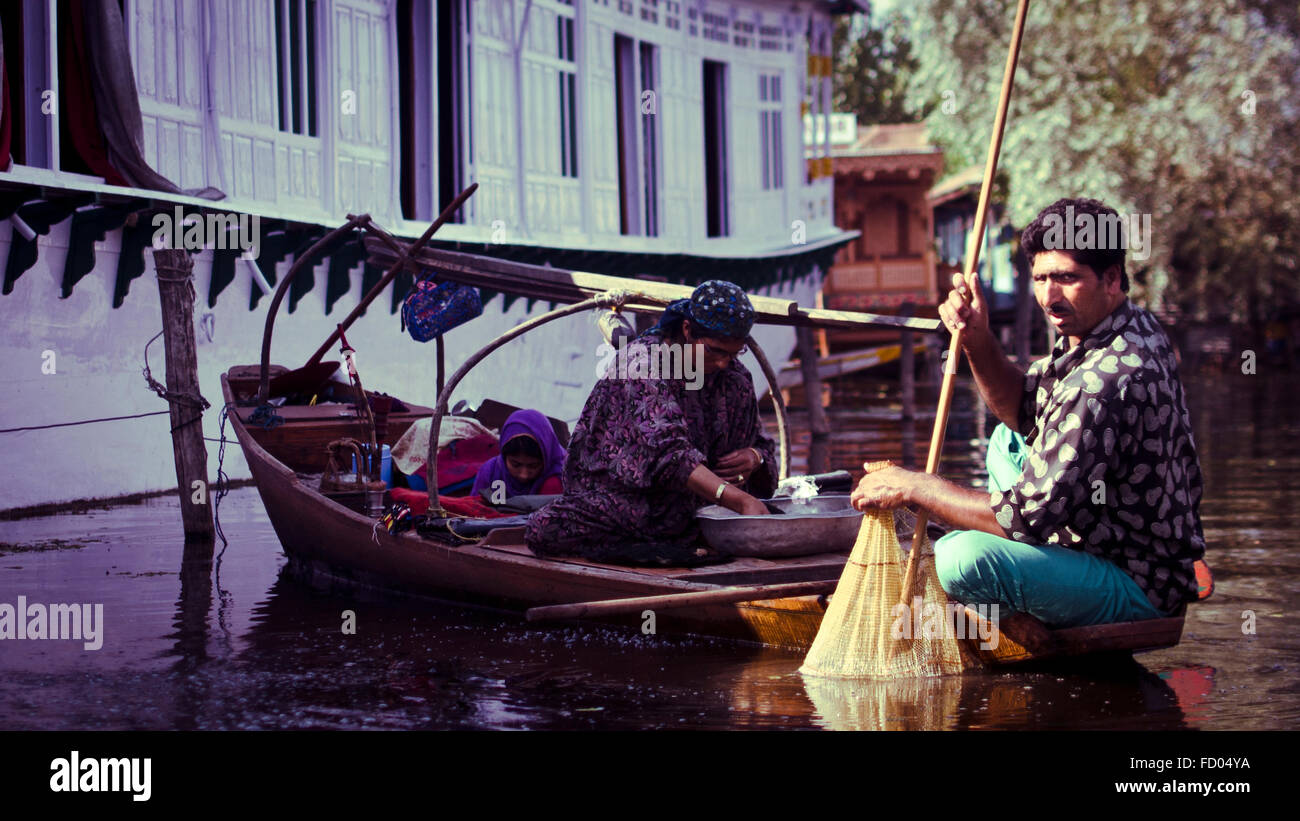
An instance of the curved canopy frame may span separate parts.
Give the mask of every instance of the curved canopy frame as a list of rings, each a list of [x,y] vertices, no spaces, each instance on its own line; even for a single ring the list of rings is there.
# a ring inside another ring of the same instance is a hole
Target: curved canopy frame
[[[529,331],[560,318],[592,309],[620,308],[632,298],[641,303],[666,305],[668,300],[631,290],[615,289],[573,304],[562,306],[517,326],[499,336],[472,356],[453,374],[440,391],[431,421],[426,469],[430,514],[447,516],[439,501],[437,491],[437,432],[458,384],[472,369],[496,349]],[[399,254],[399,258],[379,285],[372,290],[344,324],[343,328],[353,320],[401,267],[411,262],[413,257],[454,208],[458,208],[477,186],[471,186],[453,203],[416,244],[405,247],[371,220],[368,215],[351,216],[343,226],[329,233],[296,259],[284,279],[279,283],[269,308],[264,331],[258,401],[264,403],[269,397],[269,367],[272,332],[279,305],[299,271],[315,262],[322,250],[341,235],[360,227],[374,235]],[[775,408],[779,451],[779,481],[788,476],[790,453],[787,413],[775,373],[760,345],[751,335],[746,342],[756,359],[768,383]],[[319,360],[319,350],[313,361]]]
[[[438,396],[431,422],[426,464],[426,470],[430,515],[446,516],[446,511],[441,507],[437,491],[437,463],[438,433],[442,419],[447,413],[451,397],[460,381],[480,362],[498,348],[529,331],[560,318],[593,309],[609,308],[620,309],[628,299],[634,296],[642,300],[662,301],[624,290],[608,292],[574,304],[562,306],[513,328],[495,339],[468,359],[450,378]],[[779,481],[787,476],[789,465],[789,444],[786,411],[774,371],[758,343],[750,336],[746,341],[758,361],[771,389],[777,418],[779,453]]]

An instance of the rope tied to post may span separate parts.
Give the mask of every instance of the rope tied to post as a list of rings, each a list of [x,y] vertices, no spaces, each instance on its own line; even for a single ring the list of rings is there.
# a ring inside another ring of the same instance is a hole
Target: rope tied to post
[[[161,331],[146,343],[144,350],[144,366],[142,372],[149,389],[156,393],[159,397],[170,403],[174,401],[197,408],[201,412],[210,408],[210,403],[202,395],[171,391],[152,377],[148,356],[149,346],[165,333]]]

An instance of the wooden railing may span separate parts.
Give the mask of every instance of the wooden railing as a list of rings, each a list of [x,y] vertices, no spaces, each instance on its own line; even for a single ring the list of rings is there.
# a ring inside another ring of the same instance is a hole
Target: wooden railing
[[[822,290],[828,294],[899,291],[903,290],[928,292],[934,289],[934,274],[932,265],[926,256],[883,259],[878,257],[868,261],[836,264],[831,269]]]

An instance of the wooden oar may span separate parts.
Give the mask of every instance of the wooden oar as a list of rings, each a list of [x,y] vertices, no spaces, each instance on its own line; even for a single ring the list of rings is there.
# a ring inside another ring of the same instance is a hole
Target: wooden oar
[[[413,262],[416,254],[425,246],[432,236],[464,203],[477,189],[478,183],[473,183],[465,189],[445,208],[417,241],[406,248],[404,255],[400,255],[381,279],[362,299],[316,351],[303,368],[308,369],[321,360],[333,343],[339,339],[339,332],[347,330],[369,305],[391,282],[409,261]]]
[[[728,587],[712,590],[575,603],[531,608],[526,613],[527,621],[560,620],[638,612],[645,609],[662,610],[698,605],[719,604],[832,593],[838,580],[826,580],[739,587]]]
[[[1028,0],[1020,0],[1014,25],[1013,34],[1004,72],[993,131],[990,140],[974,225],[975,239],[967,253],[963,279],[968,280],[973,272],[977,270],[980,248],[983,242],[987,212],[1003,134],[1027,10]],[[961,356],[961,329],[953,333],[943,379],[925,473],[935,473],[940,459],[956,375]],[[912,601],[918,573],[919,561],[924,543],[929,512],[922,507],[918,512],[914,534],[903,583],[901,603],[908,604]]]

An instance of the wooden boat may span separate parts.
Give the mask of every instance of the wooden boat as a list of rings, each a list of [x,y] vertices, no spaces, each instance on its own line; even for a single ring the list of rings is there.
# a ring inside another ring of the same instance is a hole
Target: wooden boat
[[[546,618],[546,606],[599,602],[548,614],[595,617],[602,622],[644,632],[702,635],[805,651],[814,639],[847,553],[826,553],[779,559],[743,557],[722,565],[688,568],[625,567],[573,558],[540,558],[523,544],[522,528],[495,530],[476,543],[449,545],[408,532],[392,534],[375,520],[320,493],[316,480],[328,442],[357,433],[358,419],[345,405],[281,405],[273,411],[282,421],[269,429],[253,419],[268,398],[270,333],[279,301],[299,267],[312,259],[310,251],[292,267],[271,303],[261,365],[235,367],[221,378],[230,420],[272,524],[297,573],[315,581],[385,589]],[[349,323],[385,285],[409,253],[422,264],[436,264],[445,278],[579,305],[591,294],[622,290],[628,310],[657,310],[668,299],[681,297],[682,287],[544,268],[463,254],[401,246],[361,216],[348,224],[365,226],[402,256],[348,319]],[[1008,663],[1103,651],[1138,651],[1174,646],[1182,633],[1182,618],[1052,632],[1026,617],[1003,621],[998,649],[982,654],[986,663]],[[761,321],[827,326],[901,324],[927,331],[933,321],[804,309],[781,300],[754,299]],[[417,406],[389,417],[385,442],[391,444],[418,418],[431,415],[435,431],[458,379],[508,334],[465,364],[440,393],[438,409]],[[783,474],[788,463],[783,405],[777,402]],[[771,385],[776,380],[759,353]]]

